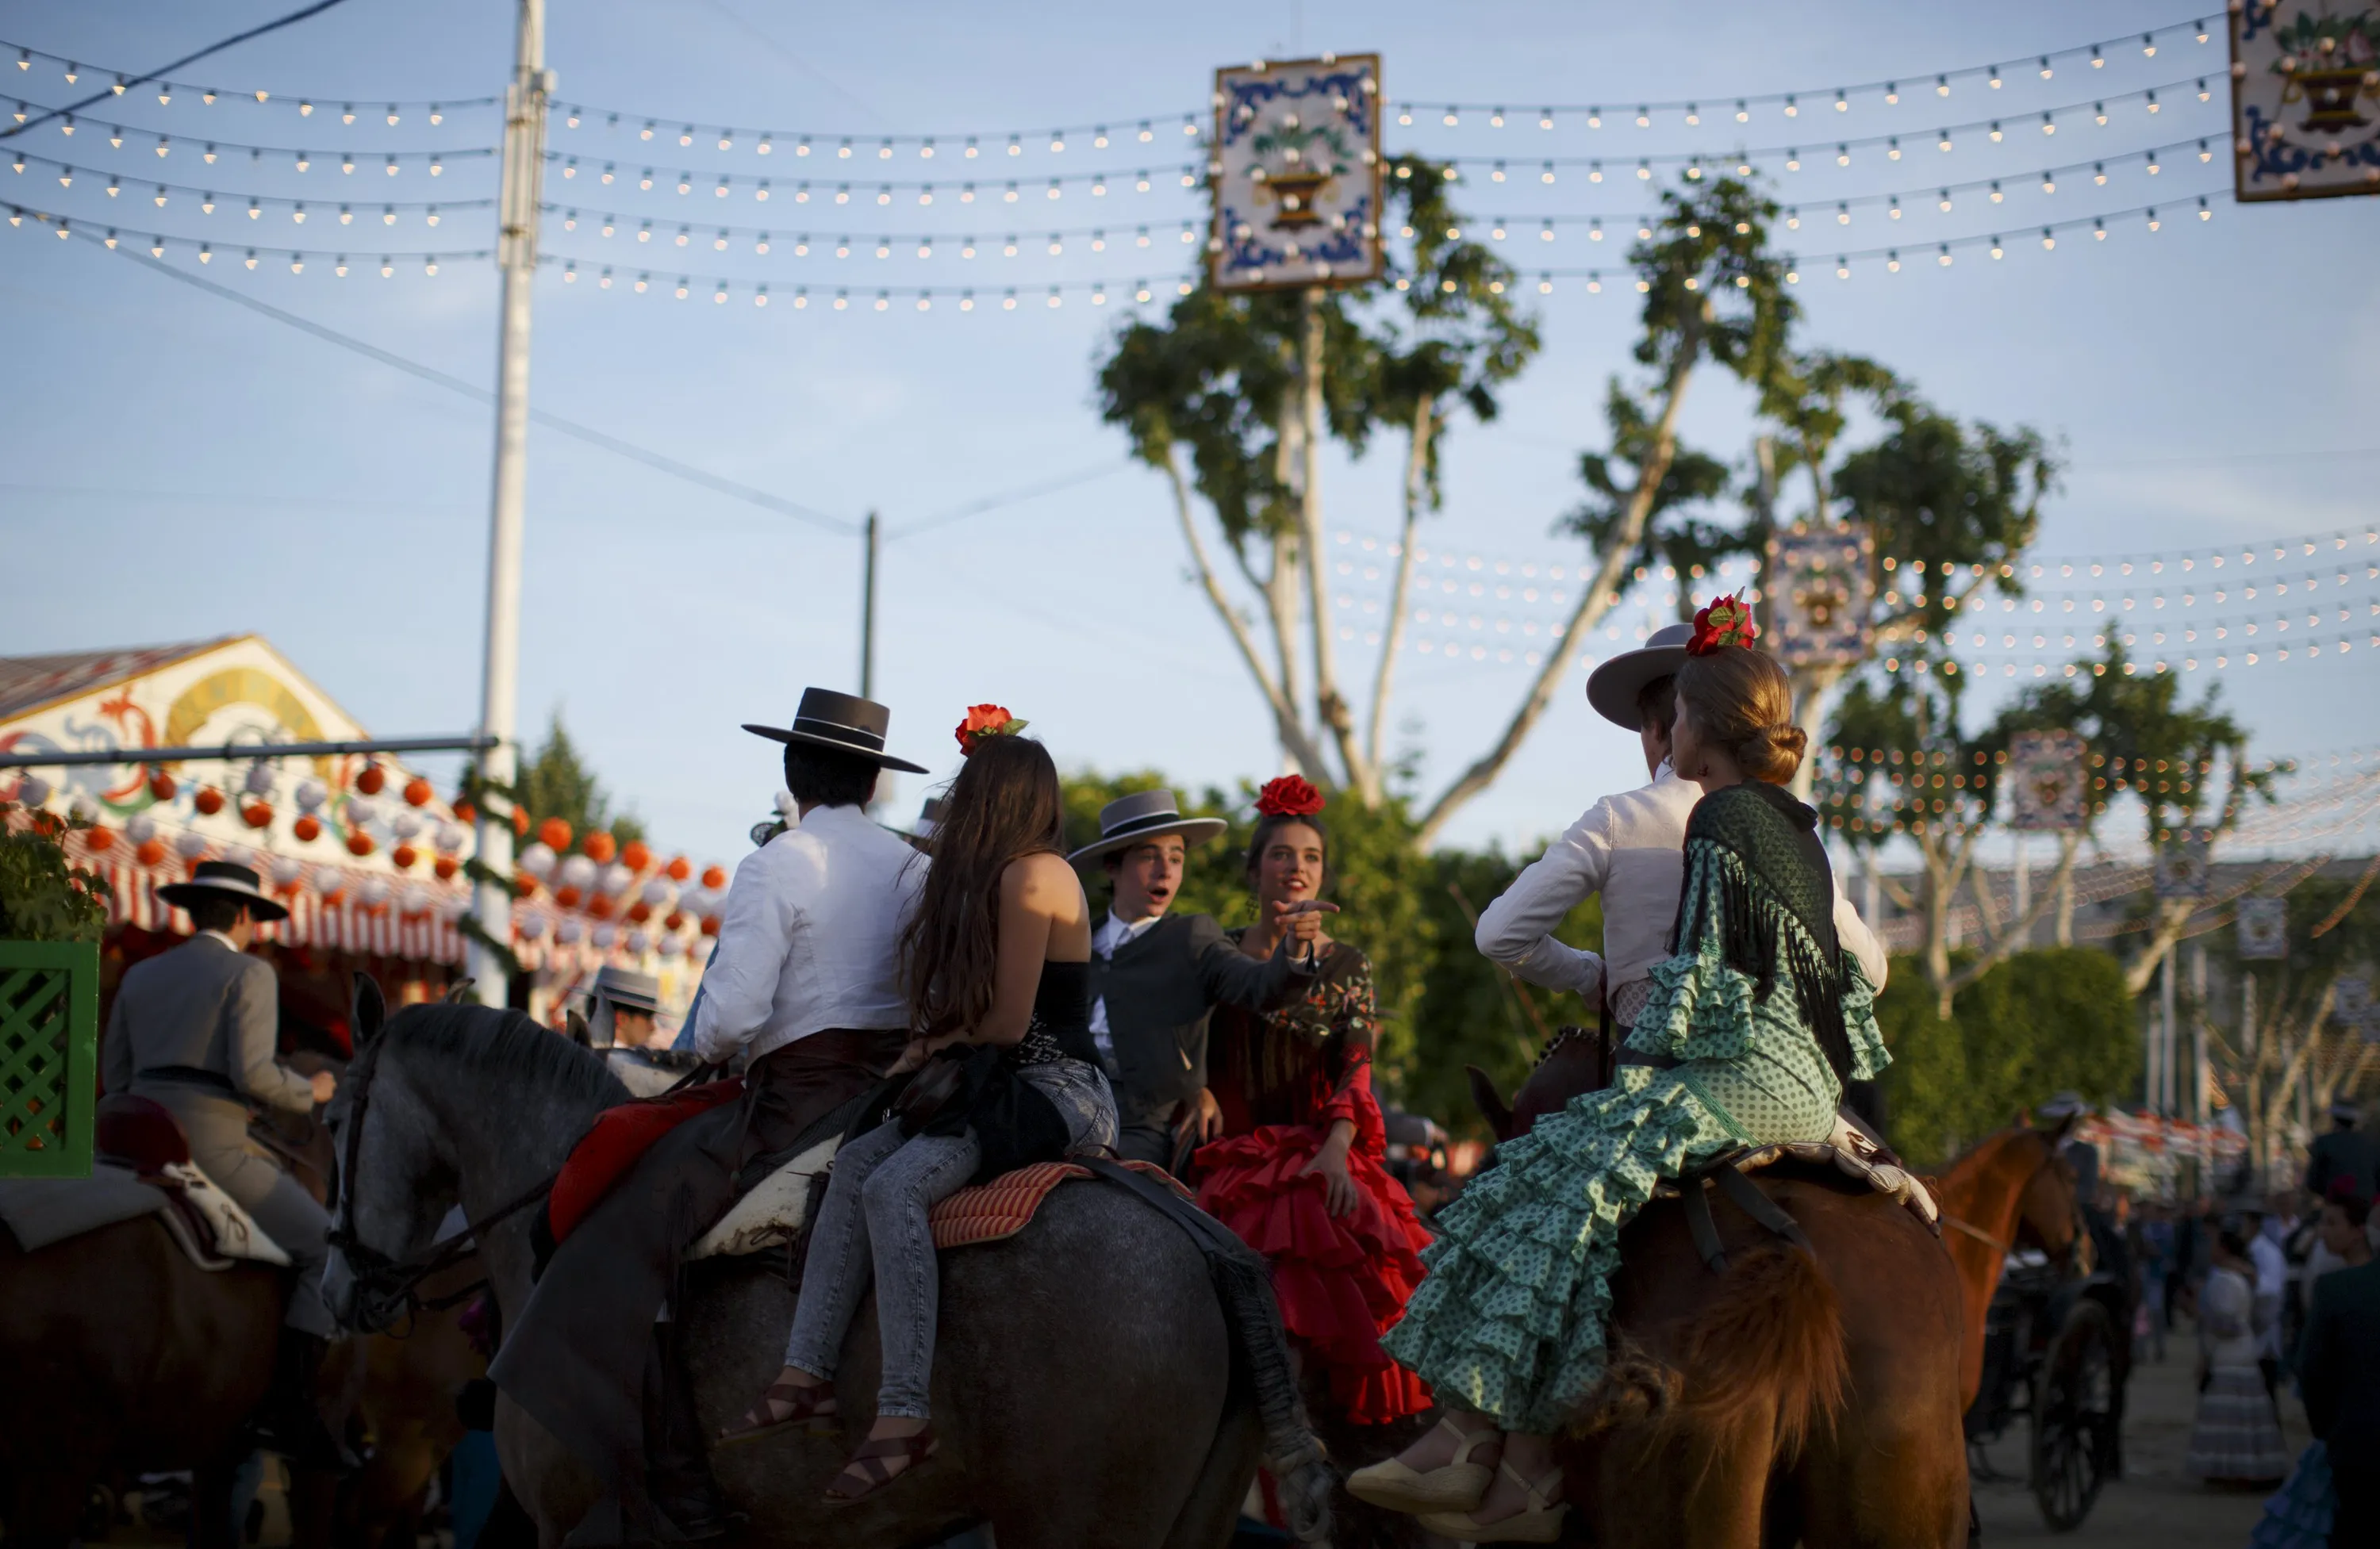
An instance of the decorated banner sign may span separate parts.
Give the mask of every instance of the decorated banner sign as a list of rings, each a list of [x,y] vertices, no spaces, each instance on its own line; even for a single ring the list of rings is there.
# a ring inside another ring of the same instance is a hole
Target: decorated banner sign
[[[2234,0],[2229,8],[2232,60],[2236,198],[2248,201],[2380,193],[2380,0]]]
[[[1848,665],[1863,660],[1868,652],[1875,587],[1869,563],[1874,541],[1864,530],[1847,527],[1812,529],[1799,526],[1774,534],[1767,544],[1765,592],[1771,620],[1770,647],[1779,660],[1790,666]]]
[[[2356,1028],[2366,1028],[2374,1014],[2373,982],[2369,973],[2342,973],[2335,982],[2333,1014],[2341,1024]]]
[[[2238,904],[2238,954],[2243,959],[2279,959],[2287,957],[2287,900],[2280,898],[2242,898]]]
[[[1222,68],[1216,73],[1214,152],[1208,167],[1214,211],[1209,270],[1215,288],[1226,291],[1360,283],[1379,277],[1385,264],[1381,236],[1380,72],[1378,55],[1365,54]]]
[[[2080,734],[2066,729],[2016,732],[2010,740],[2008,775],[2010,783],[2010,825],[2020,831],[2066,831],[2082,828],[2085,817],[2085,768],[2087,747]]]
[[[2158,898],[2204,898],[2210,893],[2209,844],[2204,838],[2186,834],[2165,841],[2156,851],[2154,877],[2154,891]]]

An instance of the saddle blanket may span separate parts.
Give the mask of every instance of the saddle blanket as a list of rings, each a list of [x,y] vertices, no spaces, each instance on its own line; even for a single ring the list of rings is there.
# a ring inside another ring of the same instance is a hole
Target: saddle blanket
[[[1062,1182],[1093,1176],[1088,1168],[1068,1161],[1036,1163],[1001,1176],[990,1183],[964,1188],[933,1206],[929,1217],[938,1251],[998,1240],[1014,1235],[1030,1224],[1043,1200]],[[825,1172],[841,1138],[833,1137],[794,1157],[737,1202],[687,1253],[688,1258],[744,1255],[793,1240],[806,1219],[812,1180]],[[1162,1180],[1185,1200],[1196,1202],[1194,1194],[1162,1168],[1133,1160],[1123,1165]]]
[[[162,1182],[151,1182],[130,1169],[101,1160],[89,1179],[0,1180],[0,1220],[26,1253],[153,1213],[199,1267],[213,1271],[241,1261],[285,1267],[291,1261],[240,1204],[188,1163],[166,1163],[161,1169]]]

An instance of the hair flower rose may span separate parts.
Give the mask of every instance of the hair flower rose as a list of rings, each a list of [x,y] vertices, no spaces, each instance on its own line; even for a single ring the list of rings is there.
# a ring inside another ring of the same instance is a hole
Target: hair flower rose
[[[1730,647],[1750,647],[1760,633],[1752,621],[1751,608],[1734,594],[1717,597],[1696,612],[1694,622],[1694,632],[1685,648],[1690,656],[1706,656]]]
[[[1326,799],[1316,787],[1300,776],[1289,775],[1273,779],[1261,788],[1256,802],[1257,812],[1267,817],[1306,817],[1321,813]]]
[[[964,719],[955,729],[954,735],[964,754],[971,754],[979,741],[989,737],[1015,735],[1029,724],[1026,720],[1014,717],[1006,708],[990,703],[969,707]]]

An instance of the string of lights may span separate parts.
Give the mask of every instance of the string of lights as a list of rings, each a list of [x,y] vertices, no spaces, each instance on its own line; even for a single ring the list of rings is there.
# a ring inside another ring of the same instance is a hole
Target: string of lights
[[[1634,157],[1632,168],[1640,180],[1650,180],[1656,166],[1682,166],[1689,180],[1698,180],[1709,167],[1731,167],[1738,176],[1748,176],[1759,166],[1781,159],[1786,173],[1802,172],[1804,142],[1721,152],[1696,151],[1649,152]],[[2189,92],[2199,103],[2212,102],[2210,79],[2187,77],[2155,86],[2053,106],[2025,115],[2045,138],[2057,135],[2062,117],[2070,124],[2075,115],[2086,113],[2094,126],[2106,128],[2112,121],[2108,104],[2141,103],[2148,115],[2158,115],[2165,103],[2159,93]],[[1930,132],[1931,142],[1944,154],[1954,151],[1961,136],[1981,133],[1993,144],[2005,143],[2022,125],[2009,115],[1945,126]],[[1830,155],[1838,166],[1851,166],[1854,151],[1884,149],[1888,162],[1900,162],[1905,153],[1899,132],[1837,139],[1830,153],[1820,141],[1817,154]],[[1536,160],[1541,183],[1554,184],[1560,169],[1586,167],[1590,184],[1603,181],[1606,156],[1554,155]],[[1499,170],[1511,174],[1508,161],[1459,154],[1439,163],[1451,168],[1486,167],[1493,183]],[[1399,163],[1396,175],[1409,175],[1406,164]]]
[[[72,188],[78,179],[103,188],[109,198],[117,198],[125,188],[138,184],[151,190],[150,197],[155,207],[164,210],[176,195],[196,200],[201,214],[213,215],[218,206],[245,211],[253,221],[265,210],[289,209],[295,224],[304,224],[310,212],[308,200],[285,196],[238,195],[220,200],[214,191],[186,184],[122,177],[114,173],[94,173],[49,158],[17,151],[10,158],[12,170],[22,176],[30,165],[55,177],[61,188]],[[370,201],[386,224],[395,224],[399,213],[426,212],[428,224],[435,226],[443,212],[492,207],[494,200],[484,198],[435,201]],[[354,208],[342,202],[332,212],[342,225],[352,224]]]
[[[295,107],[301,117],[310,117],[320,109],[327,111],[321,94],[278,93],[259,87],[230,91],[182,81],[148,79],[142,71],[83,66],[66,56],[7,41],[0,41],[0,52],[14,50],[19,74],[31,76],[36,63],[56,68],[67,84],[75,85],[85,78],[113,83],[115,94],[122,98],[133,90],[154,95],[160,106],[169,105],[176,97],[206,106],[232,101]],[[352,125],[361,118],[382,116],[394,127],[407,112],[428,111],[435,124],[444,113],[488,107],[502,103],[500,95],[424,101],[390,102],[359,109],[354,101],[339,101],[336,111],[343,123]]]
[[[1903,82],[1917,87],[1912,96],[1921,103],[1927,86],[1937,99],[1951,97],[1955,83],[1985,78],[1989,90],[2001,90],[2006,78],[1998,63],[1907,75],[1820,91],[1779,91],[1738,96],[1720,92],[1696,98],[1638,102],[1620,114],[1639,129],[1651,129],[1655,115],[1682,114],[1688,127],[1699,126],[1703,103],[1718,103],[1739,122],[1749,122],[1752,108],[1774,106],[1787,117],[1799,117],[1803,98],[1832,105],[1834,112],[1847,115],[1854,100],[1876,94],[1888,106],[1901,105]],[[1412,127],[1417,115],[1437,111],[1442,127],[1457,127],[1463,114],[1486,115],[1488,128],[1499,129],[1531,114],[1509,114],[1503,105],[1475,102],[1451,103],[1425,109],[1417,100],[1393,103],[1400,127]],[[2205,18],[2157,26],[2139,35],[2143,57],[2155,58],[2164,44],[2185,35],[2202,46],[2212,39]],[[1608,111],[1603,105],[1554,105],[1536,109],[1533,120],[1540,130],[1551,130],[1565,118],[1584,118],[1589,130],[1602,129]],[[2039,79],[2051,79],[2059,62],[2087,57],[2092,69],[2106,67],[2104,45],[2094,42],[2037,55]],[[1605,100],[1628,102],[1625,96]]]
[[[1056,229],[1025,237],[1014,234],[981,241],[973,234],[931,233],[894,234],[864,236],[852,233],[799,234],[792,236],[790,251],[797,259],[830,250],[838,260],[868,249],[880,260],[913,247],[918,259],[930,259],[940,250],[953,250],[962,259],[972,260],[983,249],[1014,260],[1027,247],[1045,243],[1049,256],[1061,256],[1067,240],[1087,238],[1093,253],[1108,250],[1109,228],[1099,226]],[[750,238],[754,253],[766,256],[785,243],[783,229],[705,223],[698,233],[692,224],[680,224],[674,234],[662,229],[657,235],[679,248],[691,246],[698,237],[709,241],[714,250],[726,251],[732,242]],[[624,229],[639,244],[655,240],[658,231],[652,219],[547,204],[541,207],[548,215],[558,216],[564,232],[577,233],[584,226],[607,240]],[[1161,239],[1144,224],[1131,233],[1118,233],[1118,239],[1147,250]],[[1166,237],[1179,245],[1197,242],[1201,223],[1184,222]]]
[[[772,296],[798,310],[809,309],[892,311],[894,302],[908,303],[917,312],[931,312],[939,301],[964,313],[982,309],[1014,312],[1038,304],[1043,309],[1060,309],[1070,294],[1087,296],[1092,307],[1101,307],[1119,295],[1145,304],[1165,292],[1186,296],[1196,288],[1191,278],[1154,283],[1148,280],[1078,279],[986,290],[979,298],[975,287],[871,286],[820,288],[815,296],[807,284],[772,293],[767,282],[699,281],[683,273],[674,280],[649,270],[617,270],[607,264],[589,269],[597,289],[641,295],[657,290],[683,302],[701,295],[719,304],[747,295],[755,307],[767,308]],[[561,266],[563,283],[574,285],[580,277],[579,260],[549,254],[540,256],[540,264]]]
[[[1136,193],[1147,194],[1160,187],[1198,188],[1204,179],[1203,167],[1184,163],[1171,168],[1109,169],[1063,174],[1030,180],[1031,188],[1045,189],[1048,200],[1059,200],[1067,185],[1087,185],[1092,197],[1105,197],[1111,185],[1130,185]],[[648,165],[634,174],[633,184],[640,192],[673,187],[682,198],[700,187],[723,199],[736,188],[750,189],[755,200],[765,203],[775,190],[773,178],[739,174],[679,172],[674,177]],[[878,205],[890,205],[895,193],[916,193],[919,206],[931,206],[937,195],[952,195],[964,205],[982,197],[1014,204],[1026,196],[1026,184],[1017,179],[981,188],[972,179],[958,184],[885,179],[872,183]],[[549,150],[544,156],[549,164],[560,164],[565,181],[577,179],[584,165],[577,156]],[[610,186],[624,176],[615,162],[605,162],[599,171],[587,166],[601,186]],[[805,177],[790,185],[795,203],[808,203],[814,191],[813,181]],[[832,202],[840,206],[851,202],[856,185],[844,182],[832,185]],[[820,182],[814,188],[824,198],[828,187]]]
[[[121,150],[128,141],[153,140],[156,156],[166,158],[176,147],[201,146],[200,157],[211,166],[224,153],[246,152],[259,164],[264,157],[285,158],[302,174],[316,163],[337,163],[344,174],[352,174],[358,164],[385,163],[393,170],[400,162],[429,161],[434,172],[441,162],[490,158],[498,154],[494,146],[468,146],[431,150],[362,151],[350,148],[314,151],[300,147],[274,146],[229,141],[66,115],[59,119],[60,137],[70,139],[82,130],[97,131],[90,142],[104,138],[111,149]],[[17,122],[23,123],[30,113],[52,112],[41,104],[18,103],[13,110]]]
[[[1022,133],[940,133],[849,134],[827,131],[785,131],[696,123],[667,115],[655,115],[557,101],[552,106],[565,131],[590,127],[613,133],[631,124],[638,143],[665,144],[674,138],[680,150],[709,142],[723,152],[747,143],[758,156],[771,156],[781,144],[796,159],[817,155],[843,162],[866,159],[870,145],[878,161],[893,160],[900,147],[914,148],[918,159],[932,160],[944,151],[962,160],[979,160],[1002,149],[1008,157],[1023,157],[1028,144],[1038,145],[1045,137]],[[1063,154],[1070,138],[1088,137],[1092,150],[1105,151],[1118,144],[1154,144],[1177,139],[1198,139],[1204,132],[1196,115],[1184,113],[1055,127],[1046,134],[1049,153]],[[1110,123],[1130,126],[1111,132]]]
[[[291,273],[303,273],[310,262],[344,279],[353,268],[376,268],[382,278],[394,277],[398,263],[420,265],[424,274],[434,278],[443,264],[491,259],[493,249],[387,251],[352,260],[346,253],[326,254],[322,248],[303,249],[260,244],[237,243],[221,250],[253,272],[266,260],[286,260]],[[180,237],[122,236],[115,227],[107,227],[99,241],[113,251],[120,241],[162,260],[169,251],[188,252],[201,264],[210,264],[218,252],[212,241]],[[11,228],[51,229],[61,241],[78,235],[79,223],[53,212],[7,202],[0,202]]]

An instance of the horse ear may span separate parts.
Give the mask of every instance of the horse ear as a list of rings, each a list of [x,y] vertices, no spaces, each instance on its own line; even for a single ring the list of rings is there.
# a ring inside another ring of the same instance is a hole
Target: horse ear
[[[575,1008],[566,1012],[566,1029],[569,1039],[582,1048],[592,1048],[591,1030],[585,1017]]]
[[[358,971],[353,974],[353,989],[351,1000],[351,1025],[353,1045],[358,1051],[378,1036],[386,1020],[386,1003],[377,982],[368,974]]]
[[[469,977],[464,977],[452,982],[443,998],[446,1004],[464,1004],[471,1001],[474,980]]]
[[[1467,1065],[1466,1069],[1470,1093],[1475,1104],[1500,1142],[1512,1138],[1513,1114],[1487,1072],[1475,1065]]]

